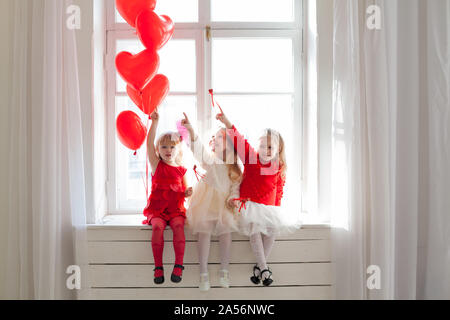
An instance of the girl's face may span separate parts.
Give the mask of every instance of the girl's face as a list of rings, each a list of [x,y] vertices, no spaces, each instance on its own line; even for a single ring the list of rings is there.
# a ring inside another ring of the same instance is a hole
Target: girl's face
[[[212,151],[217,154],[223,153],[224,150],[226,150],[226,135],[224,131],[223,130],[219,130],[211,139],[209,144],[211,148]]]
[[[270,162],[278,157],[279,149],[279,144],[276,139],[271,138],[267,136],[260,138],[260,142],[258,150],[258,153],[261,161],[265,163],[269,163]]]
[[[173,145],[173,143],[162,142],[159,146],[158,151],[159,154],[161,158],[165,161],[169,163],[171,163],[175,162],[175,160],[178,154],[178,147],[177,145]]]

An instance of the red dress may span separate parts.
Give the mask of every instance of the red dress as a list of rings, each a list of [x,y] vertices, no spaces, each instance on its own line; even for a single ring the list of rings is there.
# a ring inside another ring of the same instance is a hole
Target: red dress
[[[278,166],[271,163],[267,164],[261,164],[258,153],[252,148],[248,142],[237,130],[233,125],[233,128],[227,131],[228,136],[233,142],[235,149],[237,152],[244,165],[243,179],[240,188],[240,198],[248,200],[264,205],[280,207],[286,180],[284,175]]]
[[[186,186],[184,186],[183,179],[187,171],[187,169],[183,167],[174,167],[167,164],[163,161],[160,161],[154,175],[152,175],[152,189],[147,206],[144,210],[144,215],[148,218],[144,222],[144,224],[151,224],[151,220],[154,218],[160,218],[168,222],[174,218],[179,216],[186,217],[186,210],[184,206]]]

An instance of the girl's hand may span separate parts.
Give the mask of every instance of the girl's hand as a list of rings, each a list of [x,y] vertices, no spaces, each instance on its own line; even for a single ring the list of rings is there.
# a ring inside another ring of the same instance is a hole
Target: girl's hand
[[[152,121],[156,122],[159,121],[159,113],[155,110],[151,115],[150,117]]]
[[[216,116],[216,119],[221,122],[225,125],[227,129],[232,129],[233,127],[232,123],[229,120],[224,113],[221,113]]]
[[[185,127],[188,131],[190,135],[192,141],[194,141],[196,137],[195,138],[195,133],[191,123],[186,113],[183,113],[183,114],[185,118],[181,121],[181,125]]]
[[[187,189],[186,189],[185,193],[185,197],[188,198],[192,196],[193,194],[193,188],[191,187]]]
[[[228,202],[228,207],[232,209],[237,208],[239,207],[238,202],[233,199],[229,199]]]

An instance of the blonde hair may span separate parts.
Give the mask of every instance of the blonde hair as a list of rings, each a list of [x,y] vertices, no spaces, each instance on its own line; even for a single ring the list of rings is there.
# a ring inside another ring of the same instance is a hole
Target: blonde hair
[[[228,150],[232,150],[233,152],[233,163],[228,163],[228,161],[226,161],[226,165],[228,169],[228,175],[230,180],[235,183],[241,183],[243,174],[240,165],[239,167],[238,156],[236,149],[235,151],[234,145],[230,140],[227,135],[227,129],[220,127],[217,132],[221,132],[224,133],[225,137],[226,145],[225,150],[222,151],[226,153],[226,155]],[[229,210],[233,210],[233,207],[229,206],[229,205],[227,201],[226,206]]]
[[[226,154],[227,150],[233,150],[233,163],[226,163],[228,169],[229,177],[232,182],[240,182],[240,181],[242,177],[242,171],[239,165],[238,160],[238,155],[231,141],[228,139],[226,129],[220,126],[217,132],[221,132],[223,133],[225,137],[226,145],[225,150],[223,150]]]
[[[283,176],[286,176],[287,167],[286,156],[285,148],[285,144],[284,140],[279,132],[275,130],[271,129],[265,129],[263,134],[260,139],[268,138],[266,139],[269,140],[273,138],[274,138],[276,142],[277,142],[279,146],[278,155],[280,170]]]
[[[183,158],[183,153],[181,147],[182,139],[179,133],[171,132],[167,132],[169,133],[162,134],[158,139],[156,143],[156,153],[160,160],[162,160],[162,158],[159,153],[159,149],[162,144],[166,144],[170,146],[176,146],[177,148],[177,155],[175,159],[175,163],[180,166],[182,166]]]

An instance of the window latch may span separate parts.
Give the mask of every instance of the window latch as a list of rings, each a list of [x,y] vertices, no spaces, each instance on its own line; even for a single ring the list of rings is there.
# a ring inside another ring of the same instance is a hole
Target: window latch
[[[211,28],[210,26],[206,26],[206,37],[208,42],[210,42],[211,38]]]

